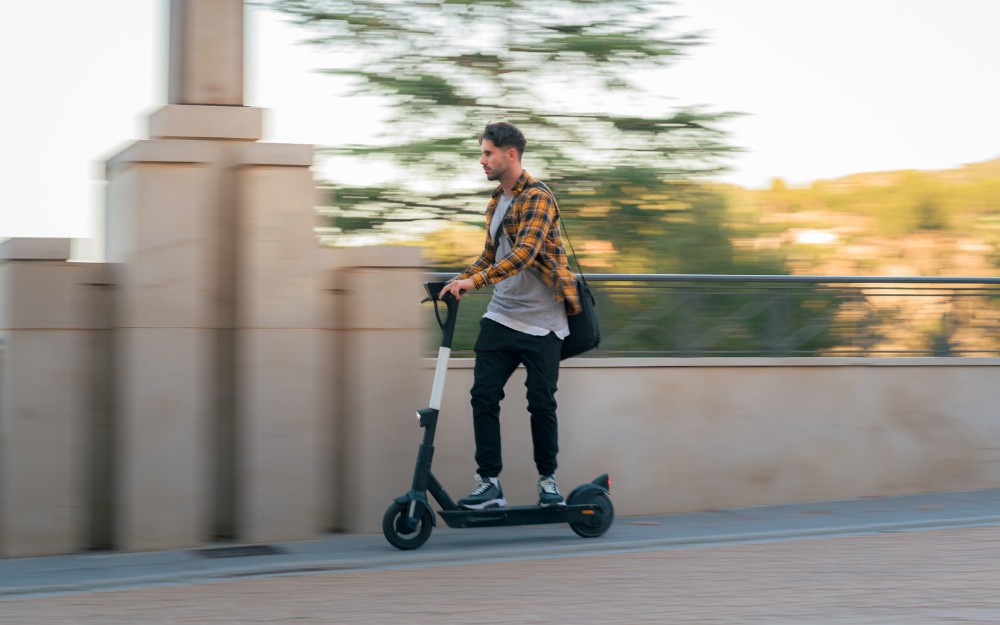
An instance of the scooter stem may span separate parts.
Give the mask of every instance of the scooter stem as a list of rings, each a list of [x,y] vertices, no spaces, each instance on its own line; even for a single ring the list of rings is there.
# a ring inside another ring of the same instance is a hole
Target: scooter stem
[[[441,282],[430,282],[424,284],[429,300],[433,301],[435,308],[435,313],[438,323],[442,330],[442,339],[440,344],[430,398],[429,407],[436,410],[440,409],[453,337],[456,323],[459,300],[448,292],[442,299],[438,295],[447,283]],[[443,321],[438,312],[438,301],[444,302],[447,310],[445,319]]]

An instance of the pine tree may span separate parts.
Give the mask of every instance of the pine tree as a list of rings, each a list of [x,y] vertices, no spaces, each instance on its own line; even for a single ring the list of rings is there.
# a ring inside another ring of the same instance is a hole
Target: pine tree
[[[529,140],[525,166],[555,189],[570,231],[580,240],[596,236],[620,249],[637,231],[607,227],[609,223],[640,224],[652,240],[692,204],[679,198],[690,190],[681,182],[720,170],[720,158],[731,150],[717,124],[728,115],[671,106],[657,72],[703,41],[701,35],[675,32],[676,21],[666,0],[308,0],[274,0],[272,6],[316,34],[309,42],[333,51],[331,73],[351,78],[358,92],[385,97],[393,112],[375,145],[331,147],[331,153],[386,161],[404,175],[394,183],[371,188],[327,184],[332,224],[343,231],[379,230],[397,221],[456,219],[480,221],[484,204],[484,184],[477,166],[479,133],[488,121],[508,120],[522,128]]]

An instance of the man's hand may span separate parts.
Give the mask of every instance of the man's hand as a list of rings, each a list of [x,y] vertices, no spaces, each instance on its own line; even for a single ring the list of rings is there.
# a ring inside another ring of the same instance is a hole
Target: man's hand
[[[455,296],[456,299],[461,299],[461,295],[462,291],[470,291],[475,290],[475,282],[470,278],[466,279],[460,280],[453,280],[447,283],[441,291],[438,298],[443,298],[447,292]]]

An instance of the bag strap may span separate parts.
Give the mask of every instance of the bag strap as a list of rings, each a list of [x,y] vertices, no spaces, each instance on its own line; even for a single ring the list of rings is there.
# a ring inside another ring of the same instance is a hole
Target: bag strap
[[[574,249],[563,219],[562,218],[558,203],[554,194],[548,186],[542,181],[536,180],[534,186],[539,186],[548,192],[551,196],[556,209],[557,217],[560,223],[561,233],[565,235],[566,240],[569,245],[574,261],[577,265],[579,274],[584,284],[588,286],[586,278]]]

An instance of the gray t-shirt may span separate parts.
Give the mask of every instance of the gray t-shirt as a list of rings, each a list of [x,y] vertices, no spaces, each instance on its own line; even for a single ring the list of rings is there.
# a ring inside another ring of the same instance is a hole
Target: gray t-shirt
[[[484,316],[510,328],[532,335],[541,336],[553,332],[563,340],[569,333],[564,303],[555,301],[553,290],[544,280],[533,266],[529,267],[495,285],[491,301]],[[490,234],[496,251],[496,260],[511,254],[512,244],[502,230],[502,222],[514,200],[513,196],[503,195],[498,203],[491,222]]]

